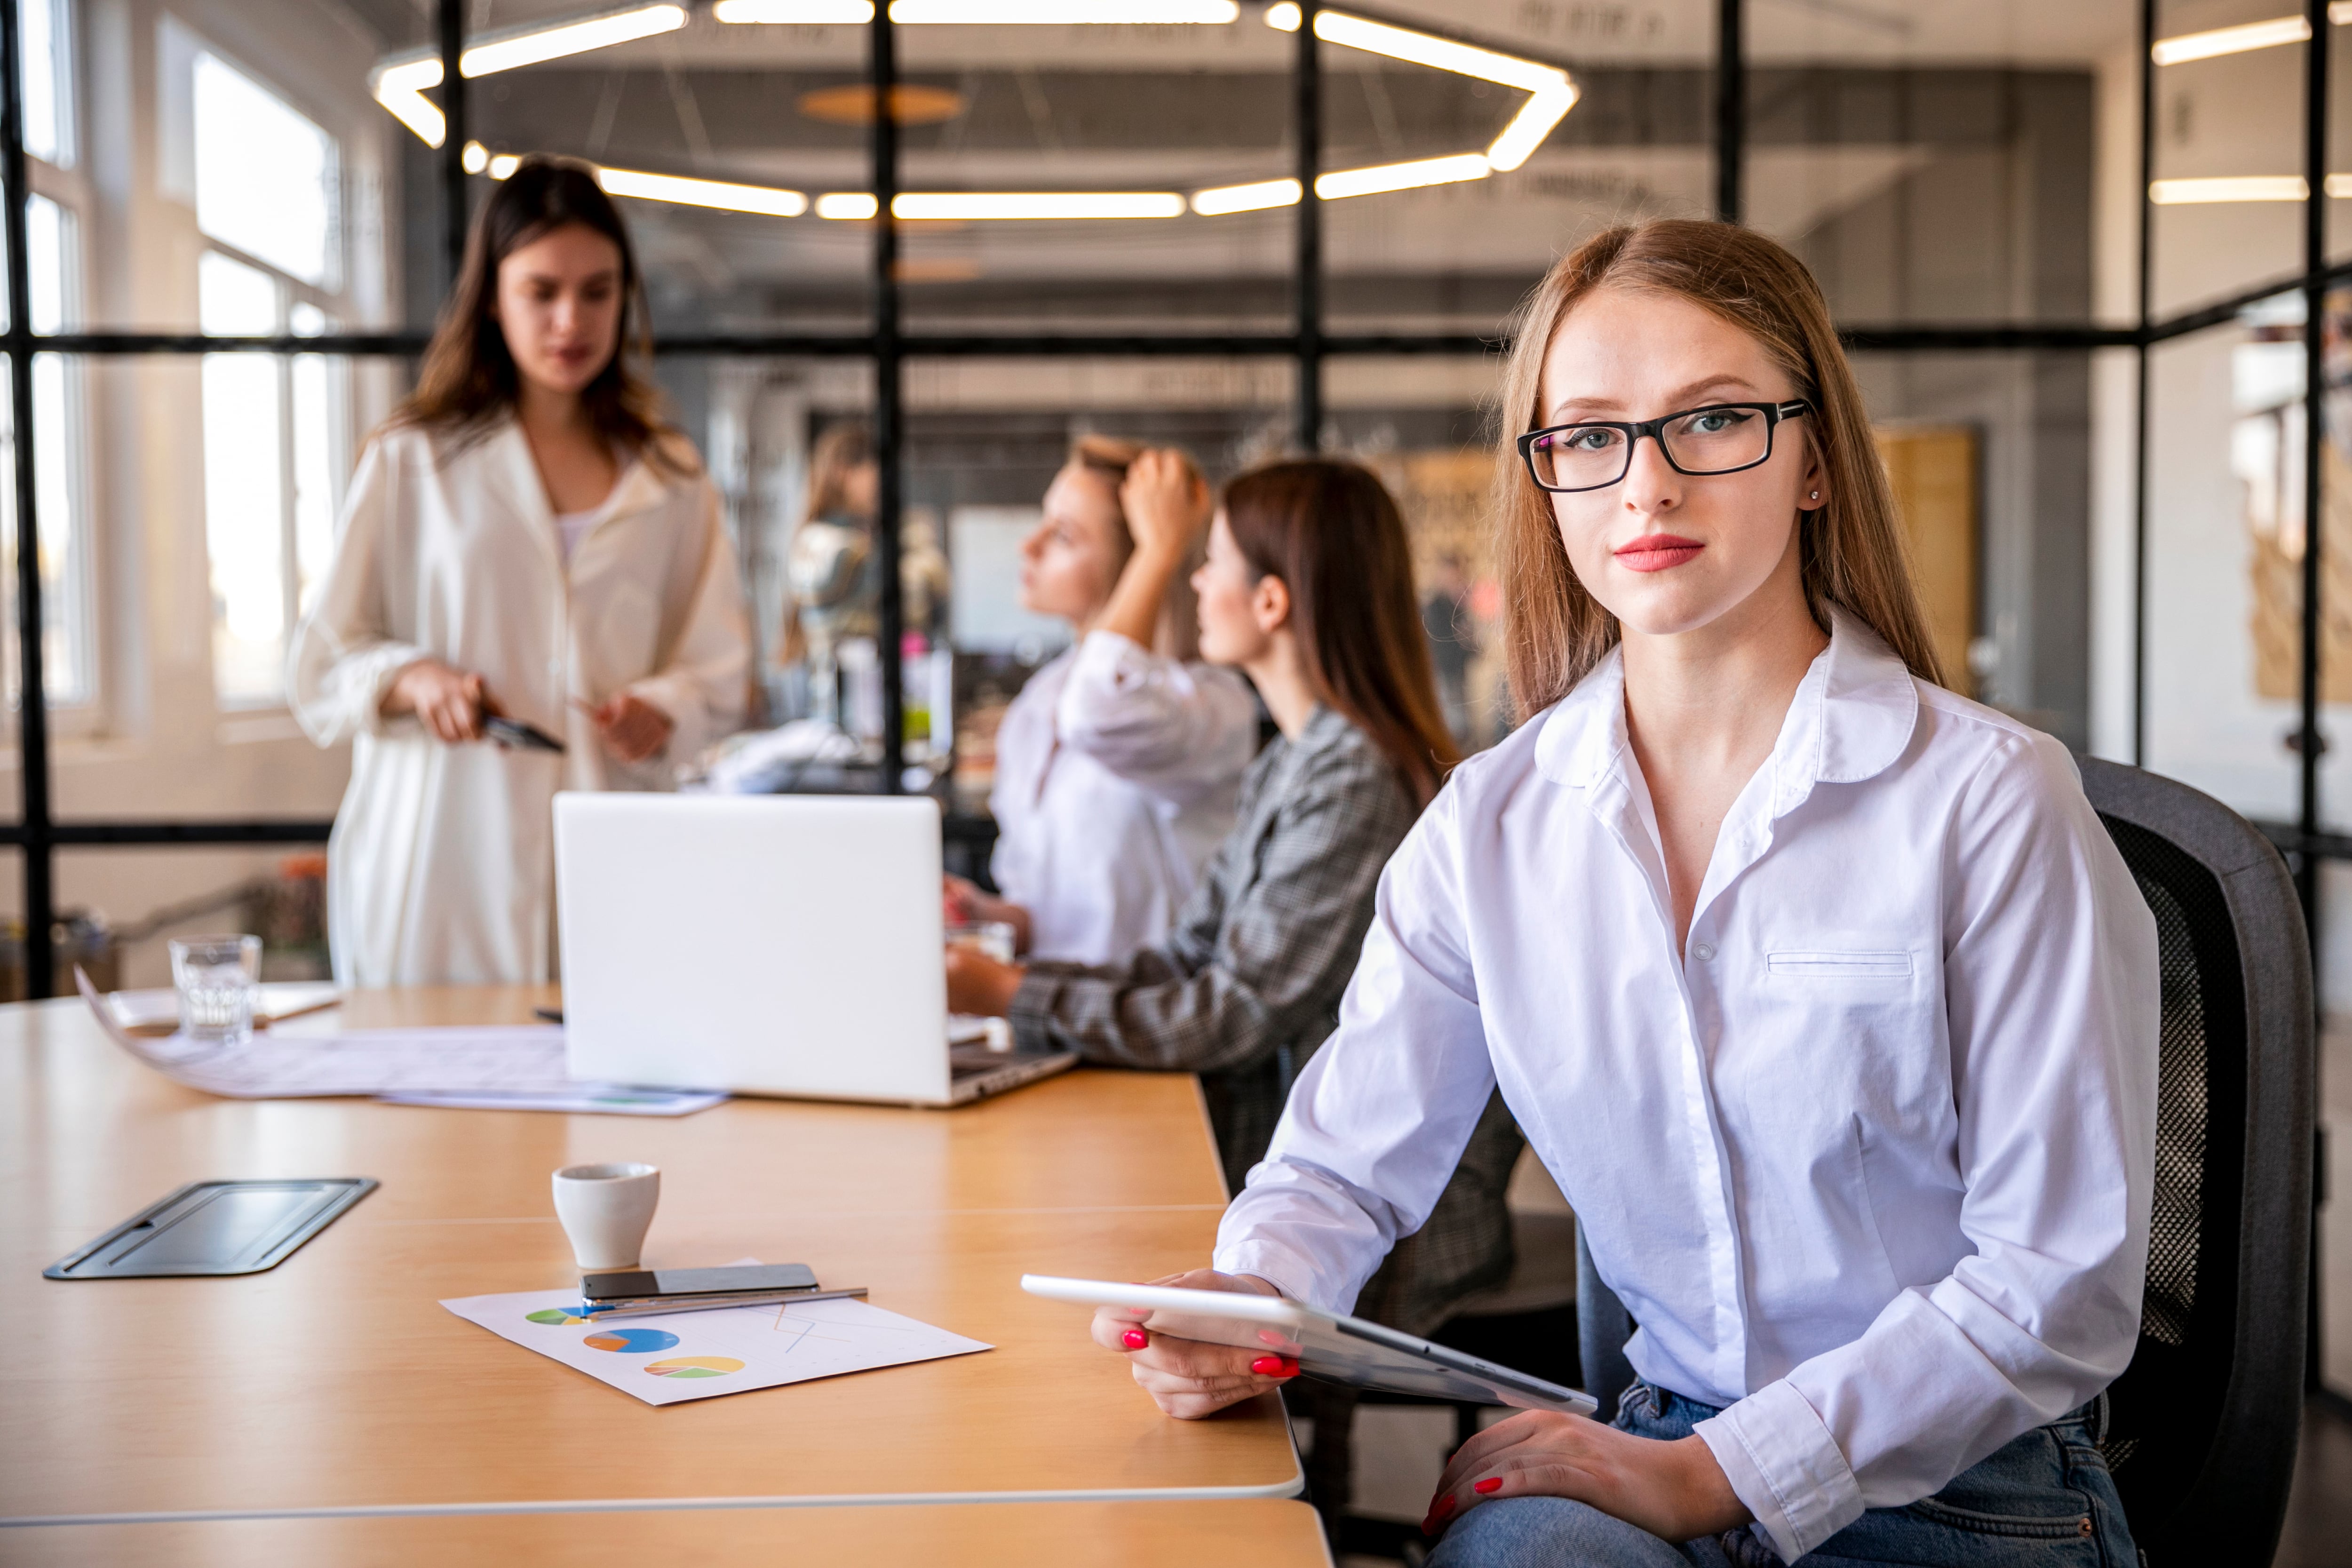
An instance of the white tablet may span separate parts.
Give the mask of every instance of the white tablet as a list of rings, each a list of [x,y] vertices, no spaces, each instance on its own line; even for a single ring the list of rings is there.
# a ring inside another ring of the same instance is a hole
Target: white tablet
[[[1108,1306],[1139,1310],[1142,1328],[1172,1337],[1255,1349],[1295,1358],[1304,1372],[1352,1386],[1444,1399],[1592,1415],[1598,1407],[1593,1397],[1365,1321],[1281,1298],[1024,1274],[1021,1287],[1034,1295],[1094,1307]]]

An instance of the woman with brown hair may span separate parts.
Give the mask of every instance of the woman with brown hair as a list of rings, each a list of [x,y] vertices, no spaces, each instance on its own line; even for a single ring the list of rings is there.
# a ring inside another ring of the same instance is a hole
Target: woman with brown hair
[[[289,682],[297,718],[321,746],[353,740],[352,775],[330,843],[329,928],[336,979],[346,985],[544,981],[554,968],[551,797],[558,789],[667,788],[680,763],[740,722],[747,694],[749,633],[719,496],[627,352],[643,350],[640,282],[625,227],[592,173],[576,163],[529,158],[485,202],[412,398],[368,444],[351,486],[335,562],[291,648]]]
[[[1237,816],[1164,941],[1138,947],[1110,965],[999,964],[965,947],[949,952],[950,1006],[957,1011],[1009,1016],[1024,1048],[1071,1047],[1095,1062],[1200,1073],[1228,1181],[1235,1189],[1264,1151],[1291,1079],[1328,1032],[1369,921],[1379,872],[1456,759],[1440,712],[1412,588],[1406,535],[1394,502],[1374,476],[1354,464],[1314,459],[1272,463],[1232,479],[1213,517],[1204,562],[1193,575],[1202,658],[1247,674],[1281,731],[1248,768]],[[1467,1248],[1483,1268],[1493,1249]]]
[[[1240,780],[1258,747],[1257,703],[1239,674],[1199,661],[1193,599],[1186,580],[1210,513],[1209,488],[1184,454],[1098,435],[1080,437],[1045,495],[1039,524],[1022,543],[1021,596],[1024,609],[1069,623],[1075,645],[1037,670],[1021,689],[997,729],[991,808],[1000,831],[991,866],[1001,898],[950,877],[946,894],[954,919],[1003,921],[1015,927],[1017,948],[1042,959],[1102,964],[1166,938],[1209,856],[1234,823]]]
[[[1431,1503],[1432,1564],[2120,1563],[2137,1557],[2095,1443],[2095,1401],[2136,1347],[2153,1177],[2158,979],[2154,922],[2058,742],[1941,689],[1856,385],[1811,274],[1771,240],[1727,224],[1664,220],[1599,234],[1561,262],[1530,299],[1511,353],[1496,505],[1512,682],[1527,722],[1457,772],[1391,864],[1339,1030],[1301,1076],[1266,1158],[1224,1217],[1213,1263],[1183,1282],[1347,1306],[1391,1242],[1419,1226],[1496,1087],[1575,1210],[1597,1268],[1641,1325],[1625,1350],[1639,1377],[1610,1425],[1535,1411],[1491,1426],[1455,1453]],[[1103,1310],[1094,1328],[1171,1414],[1196,1417],[1276,1384],[1244,1352],[1146,1334],[1128,1311]]]

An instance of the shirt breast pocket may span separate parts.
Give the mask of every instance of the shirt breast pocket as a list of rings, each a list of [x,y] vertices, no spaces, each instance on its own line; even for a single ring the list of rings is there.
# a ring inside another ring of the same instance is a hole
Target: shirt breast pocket
[[[1767,953],[1768,972],[1776,978],[1801,981],[1908,980],[1914,972],[1911,956],[1907,951],[1854,951],[1783,950]]]

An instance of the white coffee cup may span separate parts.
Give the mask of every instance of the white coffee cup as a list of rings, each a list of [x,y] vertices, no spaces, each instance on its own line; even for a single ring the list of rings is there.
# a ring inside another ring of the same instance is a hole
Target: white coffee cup
[[[611,1163],[574,1165],[557,1170],[552,1174],[553,1205],[582,1270],[634,1268],[640,1263],[643,1242],[658,1203],[660,1173],[656,1166],[640,1163]]]

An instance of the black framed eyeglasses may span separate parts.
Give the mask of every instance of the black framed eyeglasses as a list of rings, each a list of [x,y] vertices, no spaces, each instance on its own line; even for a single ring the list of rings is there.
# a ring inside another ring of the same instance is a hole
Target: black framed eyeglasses
[[[1759,466],[1769,458],[1777,424],[1812,412],[1807,399],[1778,403],[1721,404],[1668,414],[1644,422],[1590,421],[1534,430],[1517,437],[1517,446],[1535,483],[1549,492],[1572,493],[1612,487],[1629,473],[1634,446],[1643,437],[1654,437],[1669,464],[1679,473],[1694,478],[1727,474]]]

